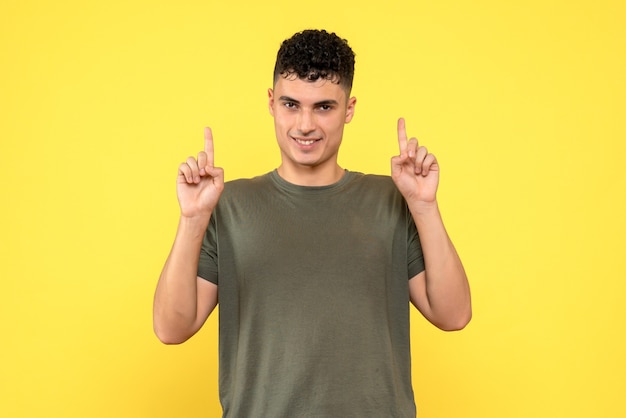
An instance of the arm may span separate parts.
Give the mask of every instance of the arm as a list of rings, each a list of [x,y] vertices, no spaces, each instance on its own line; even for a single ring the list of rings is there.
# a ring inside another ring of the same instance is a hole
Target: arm
[[[205,150],[199,153],[197,160],[190,156],[186,162],[180,165],[177,180],[177,192],[181,213],[175,240],[159,279],[155,293],[153,308],[153,324],[156,335],[163,343],[176,344],[184,342],[199,330],[217,304],[218,298],[217,286],[197,276],[197,268],[202,241],[212,213],[218,201],[224,186],[223,170],[213,166],[213,141],[211,131],[207,128],[205,132]]]
[[[419,311],[432,323],[443,330],[460,330],[471,320],[471,301],[469,285],[462,263],[445,229],[436,200],[436,194],[439,178],[439,167],[434,155],[428,153],[426,147],[419,147],[416,138],[407,139],[404,120],[400,119],[398,123],[398,139],[400,147],[400,155],[392,158],[392,179],[404,197],[417,227],[424,256],[426,270],[409,280],[410,299]]]

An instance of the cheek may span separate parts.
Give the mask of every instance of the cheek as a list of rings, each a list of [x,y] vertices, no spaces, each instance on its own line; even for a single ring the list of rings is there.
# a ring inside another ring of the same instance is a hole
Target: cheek
[[[280,109],[276,109],[274,113],[274,123],[276,127],[288,127],[290,124],[290,118],[288,114]]]
[[[327,124],[326,128],[328,133],[331,134],[341,134],[343,130],[344,125],[344,121],[343,118],[339,117],[332,120],[331,123]]]
[[[275,120],[275,126],[277,131],[284,132],[287,128],[287,126],[283,120]]]
[[[290,126],[286,120],[282,118],[275,118],[274,121],[275,132],[278,139],[280,139],[284,138],[288,136],[290,131]]]

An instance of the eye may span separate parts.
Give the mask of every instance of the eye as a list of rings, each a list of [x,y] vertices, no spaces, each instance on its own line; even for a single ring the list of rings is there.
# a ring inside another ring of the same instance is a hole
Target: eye
[[[283,105],[288,109],[296,109],[297,107],[297,103],[293,102],[291,102],[288,101],[283,103]]]
[[[319,109],[322,111],[329,111],[333,109],[334,108],[330,105],[326,104],[323,104],[319,106]]]

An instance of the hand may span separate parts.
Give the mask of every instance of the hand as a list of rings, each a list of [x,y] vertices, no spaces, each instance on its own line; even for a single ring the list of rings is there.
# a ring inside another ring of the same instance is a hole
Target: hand
[[[214,167],[214,151],[212,133],[211,128],[205,128],[204,135],[204,150],[199,153],[197,159],[188,156],[186,162],[179,165],[177,181],[177,193],[182,216],[191,218],[199,216],[210,216],[213,210],[216,206],[224,187],[224,178],[223,169]]]
[[[394,156],[391,160],[391,176],[398,189],[407,201],[420,204],[424,203],[431,204],[436,202],[436,195],[439,179],[439,166],[434,155],[429,153],[425,146],[419,146],[417,139],[413,137],[407,141],[407,137],[404,118],[400,118],[397,125],[400,156]]]

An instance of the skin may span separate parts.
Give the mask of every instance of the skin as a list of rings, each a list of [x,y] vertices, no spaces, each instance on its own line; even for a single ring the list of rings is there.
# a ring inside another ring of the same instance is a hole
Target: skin
[[[162,342],[172,344],[183,343],[200,329],[218,302],[218,286],[196,276],[196,269],[203,237],[214,209],[224,188],[223,170],[214,166],[213,139],[211,129],[205,128],[205,148],[195,157],[190,157],[178,167],[177,194],[181,211],[179,224],[174,243],[158,282],[154,300],[153,320],[155,333]],[[446,231],[437,205],[436,194],[439,182],[439,165],[435,157],[414,138],[407,139],[405,122],[402,118],[398,120],[397,133],[400,154],[391,158],[391,177],[407,203],[419,233],[427,269],[409,280],[409,294],[411,302],[433,324],[443,330],[456,330],[464,328],[471,319],[471,301],[468,281],[459,257]],[[281,164],[278,168],[279,175],[293,184],[315,186],[333,184],[346,172],[338,165],[337,159],[345,124],[351,122],[357,101],[341,86],[326,80],[311,82],[295,79],[280,78],[268,92],[268,108],[274,119],[276,135],[281,154]]]
[[[197,276],[197,268],[202,240],[209,223],[210,217],[224,188],[224,175],[222,169],[214,167],[213,139],[210,128],[205,128],[204,151],[199,152],[197,158],[190,157],[179,167],[177,179],[177,192],[181,213],[174,243],[160,276],[155,293],[153,308],[153,327],[158,338],[165,344],[178,344],[184,342],[199,330],[218,303],[218,290],[216,285]]]
[[[405,121],[401,118],[398,122],[398,141],[400,154],[391,159],[391,177],[405,199],[417,227],[424,256],[426,270],[413,277],[409,282],[410,301],[429,321],[442,330],[451,331],[463,329],[469,322],[472,315],[469,283],[460,259],[445,229],[437,203],[436,197],[439,181],[439,165],[434,155],[429,153],[426,147],[419,145],[416,138],[407,139]]]
[[[315,186],[331,184],[339,180],[345,171],[336,163],[342,139],[344,126],[352,120],[357,98],[348,98],[348,92],[337,84],[327,80],[321,80],[310,82],[299,79],[278,78],[273,89],[268,89],[268,104],[270,113],[274,119],[276,137],[281,153],[281,164],[278,168],[279,176],[294,184],[309,186]]]

